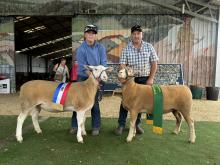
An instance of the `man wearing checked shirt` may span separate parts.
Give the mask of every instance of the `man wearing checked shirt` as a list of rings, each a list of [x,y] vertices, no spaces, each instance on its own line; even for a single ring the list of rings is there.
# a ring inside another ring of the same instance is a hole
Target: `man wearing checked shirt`
[[[131,28],[131,39],[132,41],[128,44],[126,48],[123,49],[122,54],[120,60],[120,69],[121,69],[128,65],[130,67],[135,71],[138,71],[138,76],[134,78],[136,83],[141,84],[152,85],[157,68],[157,65],[158,57],[152,45],[142,40],[143,36],[142,29],[140,25],[136,25]],[[118,126],[115,131],[116,136],[117,135],[121,135],[125,127],[127,115],[128,111],[123,108],[122,104],[121,103],[118,122]],[[144,130],[140,127],[141,113],[139,113],[136,122],[136,133],[139,134],[143,134]]]

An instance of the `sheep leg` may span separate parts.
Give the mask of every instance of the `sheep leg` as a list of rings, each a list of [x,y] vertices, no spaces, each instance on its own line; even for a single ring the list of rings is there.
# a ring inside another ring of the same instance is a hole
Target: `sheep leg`
[[[136,128],[135,124],[137,117],[138,114],[134,111],[132,113],[131,111],[130,122],[130,126],[128,135],[127,140],[127,142],[131,142],[133,138],[134,137],[136,132]]]
[[[85,128],[86,115],[84,115],[84,117],[82,125],[82,135],[85,136],[87,135]]]
[[[180,112],[176,110],[172,111],[172,112],[176,119],[176,125],[173,131],[174,134],[178,134],[180,131],[181,126],[182,122],[182,116]]]
[[[25,120],[27,116],[29,111],[27,109],[26,111],[22,111],[19,115],[17,119],[17,124],[16,133],[16,137],[17,141],[21,143],[23,140],[22,133],[22,129],[24,121]]]
[[[195,133],[194,122],[192,118],[191,119],[190,115],[182,114],[188,125],[189,129],[189,140],[187,140],[191,143],[195,143],[196,136]]]
[[[78,123],[77,136],[77,140],[79,143],[83,143],[82,130],[83,123],[84,119],[85,111],[77,111],[77,123],[78,121],[77,125]]]
[[[33,125],[35,130],[38,134],[42,133],[42,131],[39,125],[38,118],[40,111],[40,109],[36,107],[34,108],[33,109],[31,113]]]

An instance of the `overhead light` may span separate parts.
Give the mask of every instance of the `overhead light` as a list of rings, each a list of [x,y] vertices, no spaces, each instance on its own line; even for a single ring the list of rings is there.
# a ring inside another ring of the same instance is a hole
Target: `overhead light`
[[[16,21],[15,19],[14,22],[18,22],[29,19],[30,18],[32,17],[16,17]]]
[[[58,42],[68,39],[72,37],[72,35],[68,35],[68,36],[63,37],[55,39],[55,40],[48,41],[43,43],[37,44],[39,45],[34,45],[30,47],[19,50],[19,51],[23,52],[28,50],[38,48],[46,45],[53,44],[57,42]]]
[[[31,49],[27,48],[23,48],[25,49],[21,49],[20,52],[23,52]]]
[[[71,49],[73,48],[71,47],[67,47],[69,48],[65,48],[54,51],[53,52],[47,53],[37,56],[38,58],[43,57],[56,53],[64,51]],[[63,57],[64,57],[64,56],[63,55]]]
[[[46,28],[43,24],[42,26],[40,26],[33,28],[25,30],[24,33],[29,33],[27,34],[31,33],[42,30]]]
[[[29,30],[25,30],[24,33],[33,33],[34,31],[34,29],[27,29]]]
[[[34,28],[37,30],[41,30],[47,28],[44,26],[39,26]]]

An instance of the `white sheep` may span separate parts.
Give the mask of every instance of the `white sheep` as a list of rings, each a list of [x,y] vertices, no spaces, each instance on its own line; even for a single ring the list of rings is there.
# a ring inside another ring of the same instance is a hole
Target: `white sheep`
[[[132,68],[124,68],[119,71],[118,76],[119,79],[122,84],[122,104],[124,108],[130,112],[130,126],[129,133],[127,138],[127,142],[131,142],[133,137],[135,136],[136,131],[135,122],[137,118],[138,113],[142,112],[146,112],[151,115],[153,111],[153,95],[151,86],[147,85],[138,84],[134,82],[134,74]],[[190,117],[190,113],[192,105],[192,96],[191,92],[187,86],[183,85],[160,85],[161,89],[163,93],[163,112],[166,113],[172,112],[176,119],[176,125],[173,133],[179,134],[182,121],[182,115],[187,122],[189,129],[189,142],[194,143],[196,138],[193,119]]]
[[[86,66],[84,67],[90,71],[90,75],[86,81],[80,82],[72,83],[67,94],[64,106],[64,111],[76,111],[77,113],[78,128],[77,135],[77,140],[79,143],[83,143],[83,139],[82,135],[86,135],[85,126],[85,112],[93,107],[94,102],[96,93],[98,89],[99,81],[107,81],[108,77],[106,71],[112,69],[100,65],[98,66]],[[55,112],[52,108],[53,105],[52,100],[54,93],[59,83],[53,81],[35,80],[34,81],[30,81],[22,85],[20,91],[20,98],[21,106],[22,110],[17,119],[16,137],[18,142],[22,142],[23,140],[22,133],[22,129],[23,123],[26,118],[28,114],[31,114],[34,128],[37,133],[42,133],[38,120],[38,116],[41,110],[49,111],[51,112]],[[56,111],[57,113],[61,111]]]

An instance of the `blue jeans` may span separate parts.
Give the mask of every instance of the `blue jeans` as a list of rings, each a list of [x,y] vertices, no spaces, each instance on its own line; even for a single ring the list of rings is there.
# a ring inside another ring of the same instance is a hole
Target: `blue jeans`
[[[99,91],[97,91],[95,98],[95,102],[91,110],[92,124],[92,129],[100,129],[101,124],[101,120],[100,111],[98,99],[99,93]],[[72,128],[76,128],[78,127],[77,123],[76,112],[74,111],[72,116],[72,120],[71,124]],[[77,81],[84,81],[88,78],[82,77],[78,77]]]
[[[119,118],[118,121],[119,127],[123,127],[124,129],[126,122],[126,120],[128,112],[127,110],[123,108],[122,103],[120,106]],[[146,82],[148,78],[149,77],[135,77],[135,82],[139,84],[146,84]],[[141,113],[139,113],[137,117],[136,124],[136,126],[140,124],[141,120]]]

